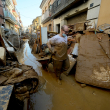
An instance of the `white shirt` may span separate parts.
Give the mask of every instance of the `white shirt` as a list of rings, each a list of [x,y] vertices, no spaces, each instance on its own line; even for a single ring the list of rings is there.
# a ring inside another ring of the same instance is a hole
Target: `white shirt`
[[[67,59],[67,35],[66,37],[62,37],[58,35],[55,36],[51,38],[50,38],[48,42],[52,45],[52,48],[56,53],[53,55],[52,56],[53,59],[64,61],[63,60]]]
[[[64,37],[59,36],[59,34],[49,39],[49,42],[54,45],[54,44],[65,43],[67,44],[67,37],[68,36]]]

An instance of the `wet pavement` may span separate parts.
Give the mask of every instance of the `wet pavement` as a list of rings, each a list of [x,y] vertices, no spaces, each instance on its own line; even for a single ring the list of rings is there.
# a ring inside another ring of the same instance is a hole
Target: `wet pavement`
[[[32,66],[38,74],[39,75],[40,83],[38,92],[30,96],[30,107],[29,105],[30,110],[110,110],[110,91],[108,90],[98,88],[90,86],[87,86],[83,88],[80,85],[80,84],[75,81],[74,74],[71,73],[69,76],[62,74],[62,85],[58,85],[60,84],[58,83],[52,68],[52,67],[51,63],[49,66],[50,70],[49,73],[42,69],[42,65],[38,62],[36,61],[38,57],[37,56],[37,55],[31,53],[31,49],[28,44],[28,42],[26,39],[24,46],[19,50],[21,51],[17,52],[18,59],[20,63]]]

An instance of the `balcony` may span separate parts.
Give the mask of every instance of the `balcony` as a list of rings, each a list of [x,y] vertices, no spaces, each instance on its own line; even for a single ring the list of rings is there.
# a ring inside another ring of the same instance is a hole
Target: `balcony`
[[[41,20],[41,21],[43,24],[50,20],[51,18],[50,10],[49,9],[42,15]]]
[[[16,0],[12,0],[14,5],[18,5],[17,4]]]
[[[20,24],[16,19],[16,23],[15,27],[20,28]]]
[[[15,16],[18,17],[19,16],[19,12],[17,11],[16,6],[12,11]]]
[[[51,13],[51,17],[54,18],[66,12],[67,10],[72,8],[76,6],[77,5],[79,4],[77,3],[84,2],[83,0],[54,0],[56,1],[52,4]]]
[[[6,20],[13,24],[16,24],[16,20],[14,16],[7,10],[4,10],[4,16]]]
[[[20,24],[16,19],[16,25],[20,26]]]
[[[9,5],[13,6],[13,1],[11,0],[6,0],[6,6],[11,6]]]

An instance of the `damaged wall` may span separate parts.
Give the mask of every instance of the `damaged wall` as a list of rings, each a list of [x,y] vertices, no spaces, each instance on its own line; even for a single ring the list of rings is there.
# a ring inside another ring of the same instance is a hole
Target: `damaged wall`
[[[96,27],[97,25],[98,18],[100,9],[101,0],[96,0],[98,1],[94,0],[87,0],[89,1],[85,2],[82,4],[68,11],[62,15],[57,18],[57,19],[59,18],[61,19],[60,24],[61,24],[60,28],[62,25],[73,24],[79,22],[85,21],[88,20],[92,21],[89,23],[93,26],[90,27]],[[54,28],[56,31],[56,27],[55,27],[57,23],[55,18]]]
[[[79,14],[68,19],[67,20],[67,24],[74,24],[78,22],[81,22],[86,21],[87,17],[87,11],[84,12]]]
[[[102,0],[99,14],[98,25],[97,26],[101,25],[105,23],[106,23],[110,24],[110,8],[109,10],[110,6],[110,0]]]

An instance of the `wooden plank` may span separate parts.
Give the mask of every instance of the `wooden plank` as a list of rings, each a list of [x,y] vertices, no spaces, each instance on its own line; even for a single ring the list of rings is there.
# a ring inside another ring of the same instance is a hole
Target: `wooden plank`
[[[7,41],[9,44],[10,45],[16,50],[18,50],[18,48],[16,48],[8,39]]]
[[[46,31],[49,33],[58,34],[57,32],[50,31]]]
[[[41,25],[40,27],[40,45],[42,45],[42,40],[41,29]]]

